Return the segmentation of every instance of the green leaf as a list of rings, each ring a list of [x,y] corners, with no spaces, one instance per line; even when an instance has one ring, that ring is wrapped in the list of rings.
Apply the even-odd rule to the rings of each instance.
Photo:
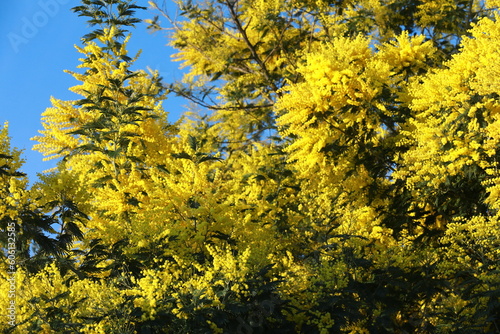
[[[120,156],[121,152],[122,152],[122,148],[118,148],[117,150],[107,150],[107,149],[102,152],[109,157],[114,159]]]
[[[206,155],[196,161],[199,163],[201,163],[207,161],[214,161],[212,160],[222,161],[222,159],[221,158],[210,155]]]
[[[105,176],[100,178],[94,181],[93,186],[97,188],[101,188],[105,186],[108,182],[109,181],[113,180],[113,178],[111,175],[107,175]]]
[[[193,160],[193,158],[187,153],[185,152],[181,152],[183,153],[171,153],[172,157],[179,159],[184,159]]]
[[[198,147],[198,142],[197,138],[191,135],[189,135],[187,141],[188,139],[188,143],[189,147],[194,151],[197,151]]]

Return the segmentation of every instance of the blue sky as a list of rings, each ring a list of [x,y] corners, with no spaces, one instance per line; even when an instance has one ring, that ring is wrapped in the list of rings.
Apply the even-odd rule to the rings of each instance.
[[[79,83],[70,75],[62,70],[77,70],[80,56],[73,45],[81,45],[81,37],[92,30],[87,24],[85,17],[79,17],[69,9],[81,3],[75,0],[17,0],[3,2],[0,17],[0,125],[8,120],[12,146],[23,149],[26,162],[22,171],[28,174],[31,182],[36,181],[36,174],[55,166],[55,161],[42,162],[43,156],[31,148],[36,143],[30,140],[42,129],[40,118],[43,111],[50,106],[50,96],[67,101],[80,98],[67,89]],[[147,31],[145,23],[139,23],[133,31],[128,50],[132,56],[141,48],[142,53],[135,65],[135,69],[144,69],[148,67],[159,71],[167,82],[182,78],[182,71],[178,69],[179,63],[172,61],[170,55],[176,51],[166,46],[168,40],[166,34],[162,32],[151,33]],[[187,102],[170,96],[163,106],[169,113],[169,121],[176,121]],[[156,14],[153,10],[137,11],[137,16],[142,19],[152,18]],[[148,7],[147,0],[136,0],[137,5]],[[170,1],[165,1],[171,11],[175,10]]]

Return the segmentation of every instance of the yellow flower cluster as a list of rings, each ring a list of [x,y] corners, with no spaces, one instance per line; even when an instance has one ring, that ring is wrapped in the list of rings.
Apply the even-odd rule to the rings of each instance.
[[[472,31],[472,38],[464,39],[462,52],[454,56],[445,69],[437,70],[422,83],[414,83],[410,91],[412,98],[411,107],[416,113],[415,120],[411,122],[409,130],[414,141],[414,147],[404,155],[404,167],[394,173],[395,177],[405,179],[407,184],[412,188],[423,180],[433,187],[437,188],[450,176],[462,174],[464,166],[477,165],[483,169],[488,170],[491,175],[495,175],[496,163],[492,158],[495,153],[499,138],[497,134],[499,103],[491,94],[496,94],[498,78],[495,74],[499,67],[490,57],[498,58],[499,39],[500,33],[498,21],[483,18]],[[492,197],[497,192],[492,189]]]

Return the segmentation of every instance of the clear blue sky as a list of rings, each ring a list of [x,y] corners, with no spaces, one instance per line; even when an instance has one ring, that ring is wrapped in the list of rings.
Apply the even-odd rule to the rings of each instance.
[[[22,171],[28,174],[31,182],[36,181],[36,174],[55,166],[55,161],[42,162],[43,156],[31,148],[36,143],[30,140],[42,129],[40,118],[43,111],[50,106],[50,97],[66,100],[74,100],[80,98],[67,89],[79,83],[70,75],[62,70],[77,70],[80,54],[75,50],[74,45],[81,45],[81,37],[92,30],[87,24],[85,17],[79,17],[69,9],[81,3],[76,0],[16,0],[3,2],[0,16],[0,124],[9,121],[9,131],[12,138],[12,146],[23,149],[26,162]],[[162,32],[151,34],[146,28],[146,23],[139,23],[132,32],[129,48],[130,55],[134,55],[137,50],[142,49],[142,55],[135,64],[136,69],[145,69],[149,67],[159,71],[167,82],[182,78],[182,71],[178,70],[179,63],[171,61],[170,55],[176,51],[167,46],[167,36]],[[163,106],[170,113],[169,120],[176,121],[187,102],[171,96]],[[152,18],[156,13],[152,10],[138,10],[137,15],[140,19]],[[147,0],[136,0],[137,5],[148,7]],[[171,1],[165,1],[171,11],[175,10]]]

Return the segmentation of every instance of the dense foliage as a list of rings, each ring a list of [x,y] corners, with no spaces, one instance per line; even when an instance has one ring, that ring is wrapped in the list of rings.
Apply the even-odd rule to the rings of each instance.
[[[84,0],[73,10],[96,28],[83,38],[81,66],[72,75],[82,83],[70,89],[82,97],[75,101],[52,100],[52,106],[42,114],[43,127],[34,148],[51,158],[60,158],[58,166],[29,189],[26,176],[19,172],[22,165],[21,152],[11,147],[6,124],[0,134],[0,229],[16,232],[16,322],[2,321],[1,331],[10,333],[500,333],[500,101],[500,18],[498,1],[304,0],[235,0],[178,1],[180,17],[174,20],[155,0],[149,3],[157,16],[147,21],[153,30],[169,30],[169,41],[187,72],[182,82],[169,82],[155,74],[132,70],[135,58],[126,52],[136,22],[135,11],[144,9],[127,0]],[[10,302],[9,234],[2,232],[1,308],[6,311]],[[193,108],[175,123],[169,123],[162,103],[172,93],[193,101]]]

